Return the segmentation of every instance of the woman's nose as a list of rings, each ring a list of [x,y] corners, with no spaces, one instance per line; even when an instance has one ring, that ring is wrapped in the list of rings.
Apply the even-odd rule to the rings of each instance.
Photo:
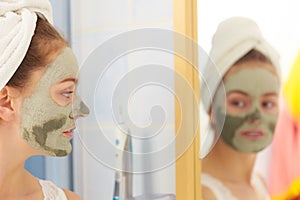
[[[84,117],[88,116],[90,112],[89,109],[86,104],[82,101],[80,103],[79,110],[78,114]]]
[[[71,113],[70,118],[75,119],[82,117],[84,117],[88,116],[89,112],[90,112],[88,107],[87,106],[81,99],[79,96],[76,96],[76,97],[73,103],[73,107],[72,114]]]

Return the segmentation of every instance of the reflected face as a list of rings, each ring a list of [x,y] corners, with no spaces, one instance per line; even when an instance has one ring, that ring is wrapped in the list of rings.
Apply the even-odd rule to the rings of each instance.
[[[212,109],[212,113],[217,125],[217,129],[221,131],[221,139],[227,144],[236,150],[242,152],[256,152],[260,151],[266,147],[271,143],[278,115],[278,97],[280,86],[276,76],[262,66],[260,66],[265,64],[261,62],[259,66],[255,66],[243,68],[230,75],[224,84],[226,97],[222,96],[221,88],[219,88],[216,94],[214,105]]]
[[[22,107],[21,130],[21,137],[31,146],[49,155],[56,156],[64,156],[70,153],[72,148],[71,147],[70,141],[73,135],[73,131],[75,128],[75,118],[86,116],[89,112],[87,107],[76,94],[75,88],[76,89],[78,66],[75,56],[70,48],[66,47],[62,51],[51,65],[49,65],[35,88],[35,91],[28,97],[24,99]]]

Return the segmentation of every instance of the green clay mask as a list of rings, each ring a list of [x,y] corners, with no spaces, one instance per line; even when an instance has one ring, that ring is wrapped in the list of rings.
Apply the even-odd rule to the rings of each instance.
[[[221,130],[221,137],[224,142],[236,150],[242,152],[256,152],[260,151],[266,147],[271,143],[278,115],[278,109],[275,113],[268,110],[270,106],[277,106],[277,99],[280,87],[278,80],[273,74],[264,68],[260,67],[243,68],[228,77],[228,78],[224,84],[226,96],[220,91],[224,88],[219,87],[216,93],[212,109],[212,113],[215,120],[217,130]],[[234,106],[241,106],[239,112],[233,112],[228,108]],[[232,99],[228,98],[230,94],[239,94]],[[268,98],[272,95],[273,102]]]
[[[29,145],[50,155],[55,156],[64,156],[70,153],[72,148],[70,142],[71,137],[67,137],[62,134],[67,130],[69,130],[75,126],[75,122],[72,116],[86,116],[90,111],[77,95],[74,96],[73,102],[65,106],[61,106],[56,103],[51,96],[50,92],[51,86],[60,81],[72,77],[76,78],[78,71],[78,65],[75,56],[70,48],[66,47],[62,51],[51,65],[50,64],[42,76],[32,95],[25,99],[23,103],[21,125],[21,136]],[[73,106],[73,112],[72,109],[72,104]]]

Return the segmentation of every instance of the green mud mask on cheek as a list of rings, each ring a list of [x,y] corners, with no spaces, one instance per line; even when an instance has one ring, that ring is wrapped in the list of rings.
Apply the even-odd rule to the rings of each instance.
[[[49,155],[56,156],[64,156],[71,152],[70,138],[65,137],[61,134],[65,131],[68,130],[74,126],[74,120],[69,117],[72,115],[72,104],[65,106],[60,106],[54,102],[50,93],[50,89],[52,85],[66,78],[77,76],[78,66],[75,56],[70,48],[65,47],[53,63],[49,65],[46,71],[41,78],[32,95],[24,100],[23,105],[21,124],[21,137],[31,146]],[[82,103],[74,104],[74,110],[81,111],[86,111],[87,107]],[[81,102],[81,100],[76,99],[73,101]],[[85,108],[80,108],[83,104]]]
[[[225,93],[227,94],[233,91],[238,91],[248,95],[251,97],[251,106],[245,111],[237,114],[233,114],[226,112],[226,108],[224,103],[225,97],[221,91],[221,87],[217,90],[212,110],[213,116],[216,120],[217,129],[221,131],[221,137],[226,144],[239,151],[244,152],[257,152],[269,145],[272,140],[274,130],[277,119],[277,115],[267,114],[266,112],[262,112],[260,107],[261,103],[260,100],[262,95],[268,93],[274,93],[278,94],[280,86],[275,76],[264,68],[258,67],[253,68],[245,68],[238,71],[230,76],[225,83]],[[264,137],[257,139],[250,139],[246,137],[243,137],[243,134],[257,134],[250,131],[259,130],[264,131]],[[255,125],[250,122],[253,120],[258,120],[260,121],[259,125]]]

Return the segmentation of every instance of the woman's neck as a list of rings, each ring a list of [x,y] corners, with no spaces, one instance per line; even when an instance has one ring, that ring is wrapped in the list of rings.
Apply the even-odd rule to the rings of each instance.
[[[202,172],[208,173],[217,178],[221,180],[233,182],[243,182],[251,184],[251,179],[254,166],[256,157],[256,153],[245,153],[239,152],[235,150],[226,144],[225,145],[224,141],[220,138],[212,150],[202,162]]]
[[[29,151],[27,152],[22,148],[25,143],[20,142],[21,138],[12,132],[8,132],[2,129],[1,128],[0,133],[0,199],[5,196],[9,196],[11,194],[19,194],[23,192],[25,193],[32,185],[28,184],[33,177],[24,169],[24,164],[26,160],[30,155]]]

